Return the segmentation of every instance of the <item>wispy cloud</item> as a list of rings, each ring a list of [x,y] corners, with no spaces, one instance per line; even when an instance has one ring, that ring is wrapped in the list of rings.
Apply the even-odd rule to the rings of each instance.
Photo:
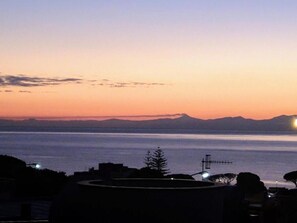
[[[115,88],[122,88],[145,87],[150,87],[163,86],[168,84],[156,82],[146,82],[128,81],[120,82],[107,79],[90,80],[86,79],[69,77],[70,78],[50,78],[31,76],[22,74],[12,75],[3,75],[2,76],[0,72],[0,87],[23,87],[27,88],[31,87],[52,86],[62,85],[67,84],[84,84],[82,83],[88,84],[92,86],[97,86]],[[18,91],[21,93],[31,93],[28,91]]]
[[[54,85],[58,85],[70,83],[74,83],[78,84],[82,82],[82,79],[76,78],[50,78],[36,77],[32,77],[25,75],[19,74],[21,75],[4,75],[0,76],[0,86],[4,87],[9,86],[29,87],[49,86]]]
[[[31,91],[23,90],[21,90],[17,92],[21,93],[33,93]]]
[[[162,86],[166,85],[165,83],[151,82],[115,82],[105,79],[102,80],[92,85],[94,86],[98,85],[99,86],[105,86],[113,88],[123,88],[140,87],[149,87],[158,86]]]

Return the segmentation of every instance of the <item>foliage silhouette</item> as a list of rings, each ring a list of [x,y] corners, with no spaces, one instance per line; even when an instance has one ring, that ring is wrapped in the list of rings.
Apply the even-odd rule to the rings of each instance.
[[[283,177],[286,181],[289,181],[295,184],[296,188],[297,186],[297,171],[294,171],[286,173]]]
[[[23,161],[14,157],[9,156],[5,155],[0,155],[0,177],[7,178],[14,178],[19,175],[22,174],[20,173],[26,169],[26,163]]]
[[[209,176],[208,179],[209,180],[213,182],[228,184],[229,184],[235,179],[237,175],[233,173],[226,173],[224,174],[218,174]]]
[[[263,182],[261,181],[259,176],[255,174],[248,172],[242,172],[238,174],[237,179],[237,184],[235,185],[239,186],[237,187],[247,194],[251,194],[260,192],[265,191],[267,191],[266,187],[265,187]]]
[[[144,159],[144,163],[148,169],[149,167],[151,170],[153,166],[152,155],[150,151],[151,150],[148,150]]]
[[[154,151],[152,158],[152,169],[156,170],[163,174],[164,175],[170,172],[169,171],[167,168],[167,159],[165,157],[163,150],[159,149],[161,148],[159,146],[158,149]]]
[[[0,155],[0,178],[5,178],[12,179],[15,183],[15,194],[21,196],[49,196],[57,194],[60,189],[64,186],[67,180],[67,177],[64,172],[57,172],[52,170],[46,169],[37,169],[27,166],[25,162],[14,157],[4,155]]]

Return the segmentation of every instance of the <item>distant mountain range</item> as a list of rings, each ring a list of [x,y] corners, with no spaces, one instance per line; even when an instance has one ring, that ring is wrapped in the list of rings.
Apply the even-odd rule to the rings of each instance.
[[[297,116],[294,115],[290,116],[283,115],[271,119],[259,120],[248,119],[241,117],[229,117],[214,119],[206,119],[208,120],[194,118],[185,114],[177,118],[166,118],[151,120],[134,121],[130,120],[112,119],[100,121],[96,120],[46,120],[27,119],[25,120],[16,120],[0,119],[0,131],[38,131],[61,132],[142,132],[185,133],[208,132],[258,132],[288,132],[293,133],[296,131],[293,126],[293,122]]]

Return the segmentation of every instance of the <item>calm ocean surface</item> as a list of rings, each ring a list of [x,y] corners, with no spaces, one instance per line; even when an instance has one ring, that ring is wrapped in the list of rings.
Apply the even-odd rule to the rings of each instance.
[[[159,146],[165,153],[171,173],[183,173],[192,174],[201,171],[201,161],[205,154],[211,154],[213,160],[225,160],[233,162],[228,165],[216,164],[212,164],[209,172],[213,174],[231,172],[236,173],[249,171],[258,174],[265,183],[270,186],[293,186],[293,184],[285,183],[282,178],[285,173],[290,171],[297,170],[297,135],[252,135],[230,134],[154,134],[112,133],[46,133],[36,132],[32,133],[14,132],[0,132],[0,154],[11,155],[24,160],[28,163],[37,162],[41,164],[43,168],[47,168],[65,172],[70,175],[75,171],[87,170],[91,167],[97,168],[99,162],[107,162],[122,163],[130,167],[135,167],[139,168],[144,166],[143,160],[147,150],[154,150]]]

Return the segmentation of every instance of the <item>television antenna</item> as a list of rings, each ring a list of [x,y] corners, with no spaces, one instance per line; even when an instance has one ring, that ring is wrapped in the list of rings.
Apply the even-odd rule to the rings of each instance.
[[[202,159],[201,164],[202,168],[202,172],[206,170],[206,169],[210,169],[211,168],[211,164],[232,164],[232,162],[230,161],[214,160],[211,159],[211,155],[210,154],[206,154],[204,158]]]

